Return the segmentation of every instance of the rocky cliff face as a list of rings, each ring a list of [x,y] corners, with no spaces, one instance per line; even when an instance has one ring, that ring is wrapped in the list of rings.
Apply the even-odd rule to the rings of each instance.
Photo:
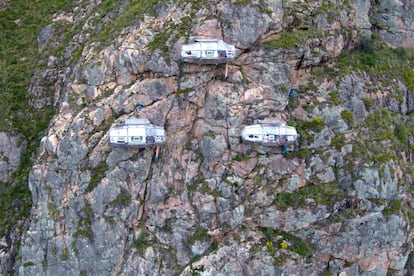
[[[390,272],[401,275],[412,271],[413,163],[413,57],[408,50],[398,50],[409,69],[395,77],[385,69],[379,72],[379,56],[371,60],[375,52],[388,50],[373,44],[383,42],[396,46],[414,47],[412,1],[329,1],[265,1],[178,1],[156,4],[156,12],[136,19],[109,43],[89,39],[132,7],[124,3],[108,13],[99,10],[100,1],[80,1],[73,13],[60,15],[39,36],[40,51],[59,46],[59,24],[70,24],[79,30],[65,47],[65,56],[49,56],[47,68],[37,76],[46,76],[55,86],[55,96],[44,98],[41,82],[34,78],[31,89],[41,100],[31,103],[36,106],[54,105],[58,110],[43,139],[28,181],[34,202],[29,225],[22,239],[15,269],[21,275],[104,275],[205,274],[316,275],[326,272],[344,275],[385,275]],[[108,145],[107,129],[131,116],[146,117],[154,124],[166,127],[168,139],[158,161],[154,161],[154,149],[114,148]],[[293,152],[282,154],[281,150],[240,143],[240,130],[244,126],[264,117],[294,124],[301,137]],[[237,59],[228,66],[228,79],[223,81],[225,66],[180,64],[178,51],[189,36],[217,37],[237,46]],[[290,88],[299,89],[298,101],[287,101]],[[362,52],[360,66],[351,60]],[[71,59],[77,52],[80,59]]]

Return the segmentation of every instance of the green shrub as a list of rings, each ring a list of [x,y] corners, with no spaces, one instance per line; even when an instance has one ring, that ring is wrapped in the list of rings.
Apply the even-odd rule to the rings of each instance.
[[[63,250],[63,251],[60,257],[62,261],[63,260],[64,261],[69,259],[69,251],[67,247],[66,246]]]
[[[200,226],[199,227],[195,229],[194,233],[186,242],[187,245],[192,245],[194,242],[199,241],[209,241],[211,238],[207,230]]]
[[[146,229],[142,228],[143,229],[137,239],[134,239],[133,243],[134,247],[139,253],[143,254],[149,245],[148,241],[149,237],[148,233],[147,233]]]
[[[250,156],[248,154],[242,153],[237,153],[236,156],[233,157],[233,160],[236,161],[246,161],[250,160]]]
[[[94,241],[92,228],[91,226],[91,222],[90,218],[83,218],[78,221],[77,228],[73,235],[73,238],[77,239],[77,238],[82,236],[86,238],[91,242],[93,242]]]
[[[42,111],[31,107],[27,104],[31,97],[28,91],[29,85],[35,71],[39,66],[40,54],[38,50],[37,37],[42,28],[51,22],[53,16],[57,11],[70,10],[70,5],[74,2],[66,0],[50,0],[38,1],[20,0],[10,2],[7,9],[0,11],[0,98],[0,131],[11,131],[21,134],[23,139],[27,142],[27,150],[21,161],[20,165],[13,175],[13,180],[9,183],[1,183],[0,192],[0,236],[2,236],[14,226],[18,220],[29,215],[31,206],[31,195],[27,185],[28,177],[32,164],[32,156],[38,149],[40,132],[44,131],[54,113],[52,108],[45,107]],[[16,19],[21,19],[20,24],[15,23]],[[53,93],[52,88],[49,93]]]
[[[88,193],[94,190],[97,186],[101,180],[105,175],[105,173],[108,169],[108,165],[104,162],[100,162],[97,166],[97,167],[91,170],[91,178],[87,187],[85,190],[85,193]]]
[[[392,200],[387,207],[383,210],[383,214],[387,216],[390,215],[398,213],[401,209],[401,200]]]
[[[330,145],[334,147],[338,150],[340,150],[345,143],[345,135],[343,134],[339,134],[341,135],[336,136],[331,139],[331,143]]]
[[[286,32],[281,34],[279,38],[272,40],[270,40],[264,43],[264,47],[266,50],[270,50],[278,48],[292,48],[297,46],[301,47],[310,35],[309,31],[300,30],[296,30],[298,31]]]
[[[304,122],[304,127],[311,129],[315,131],[321,131],[325,126],[325,124],[322,118],[323,117],[316,116],[312,121],[308,121]]]
[[[374,100],[370,98],[365,97],[365,98],[362,99],[365,105],[368,110],[374,105]]]
[[[414,72],[411,70],[406,70],[408,71],[404,71],[403,76],[404,79],[406,84],[407,84],[407,86],[410,90],[414,91]]]
[[[349,111],[345,109],[341,112],[341,116],[343,120],[349,124],[352,124],[354,119],[353,118],[353,114]]]
[[[195,231],[193,237],[191,237],[195,240],[206,241],[210,239],[210,235],[209,235],[207,230],[201,227],[198,227]]]
[[[108,204],[112,205],[127,206],[130,202],[131,204],[132,199],[131,195],[128,192],[128,191],[123,188],[121,188],[121,191],[115,199]]]
[[[274,252],[273,244],[277,244],[278,249],[282,248],[281,243],[291,244],[286,249],[284,245],[283,248],[296,253],[304,257],[310,256],[314,250],[311,244],[294,235],[281,230],[273,229],[269,227],[266,227],[261,229],[264,234],[265,234],[266,238],[265,245],[269,251]]]
[[[299,99],[296,95],[296,97],[292,97],[289,99],[288,106],[287,105],[288,109],[293,110],[299,106]]]
[[[144,17],[144,15],[155,15],[157,10],[158,5],[161,3],[159,0],[132,0],[122,9],[122,13],[114,16],[113,20],[109,20],[108,23],[101,22],[103,25],[100,32],[96,35],[98,36],[92,38],[93,41],[97,41],[106,43],[112,43],[115,37],[118,36],[120,31],[124,28],[138,23],[138,20],[142,20]],[[103,2],[100,6],[97,6],[97,12],[102,15],[102,18],[113,10],[117,10],[118,5],[119,7],[120,2],[116,1],[110,1],[108,0]]]
[[[410,90],[414,89],[414,73],[412,70],[412,63],[414,59],[414,49],[409,49],[400,47],[395,49],[387,46],[377,38],[374,34],[372,39],[365,38],[361,38],[358,46],[354,49],[342,52],[335,60],[337,65],[345,75],[351,70],[356,71],[364,71],[387,86],[392,85],[396,79],[403,81]]]
[[[308,207],[307,199],[313,199],[317,205],[318,204],[329,205],[346,198],[346,194],[339,186],[337,182],[332,182],[330,183],[321,183],[317,185],[310,183],[302,187],[297,189],[290,193],[286,192],[280,193],[274,201],[274,204],[279,208],[283,210],[287,209],[288,207],[297,208],[304,208]]]
[[[407,128],[406,129],[405,125],[397,125],[395,128],[394,133],[396,137],[401,144],[406,144],[409,138],[409,136]]]
[[[366,117],[364,124],[364,126],[370,130],[370,135],[376,140],[380,141],[384,140],[389,139],[393,136],[393,131],[390,127],[395,124],[397,120],[396,116],[386,109],[382,108],[377,110],[373,113]]]
[[[333,92],[329,94],[331,101],[336,105],[338,105],[342,103],[342,101],[341,101],[337,92]]]
[[[181,95],[191,93],[189,92],[193,91],[193,88],[189,87],[190,88],[186,88],[179,90],[177,90],[175,94],[177,97]]]
[[[240,5],[248,4],[251,3],[251,0],[237,0],[233,3],[235,4]]]

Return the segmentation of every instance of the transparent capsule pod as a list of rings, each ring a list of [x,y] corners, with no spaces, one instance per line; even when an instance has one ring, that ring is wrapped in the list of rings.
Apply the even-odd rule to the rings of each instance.
[[[296,129],[294,127],[288,126],[278,123],[258,123],[260,124],[249,125],[243,128],[241,132],[241,137],[243,141],[249,142],[256,143],[266,146],[284,146],[291,145],[295,143],[298,137]]]
[[[234,60],[236,52],[235,51],[235,46],[228,44],[221,40],[217,39],[195,39],[188,44],[182,45],[181,52],[181,60],[184,62],[200,64],[213,64],[226,63],[230,61]]]
[[[159,145],[165,143],[166,139],[166,133],[163,127],[152,125],[148,119],[130,118],[126,120],[124,124],[114,127],[109,130],[109,141],[111,145],[127,146],[136,147],[145,147],[151,145]]]

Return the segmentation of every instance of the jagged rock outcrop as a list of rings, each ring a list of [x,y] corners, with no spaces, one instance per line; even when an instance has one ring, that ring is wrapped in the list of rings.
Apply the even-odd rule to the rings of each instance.
[[[401,1],[389,0],[387,1],[383,1],[374,7],[375,12],[373,19],[376,28],[380,29],[380,34],[386,41],[395,46],[410,47],[414,47],[414,29],[413,25],[414,19],[412,11],[414,7],[412,1]]]
[[[18,167],[20,163],[21,157],[25,149],[25,143],[19,143],[19,137],[10,135],[6,133],[0,131],[0,182],[6,183],[9,182],[13,173]]]
[[[54,101],[39,102],[38,106],[56,104],[58,110],[42,140],[29,180],[33,203],[30,225],[23,237],[15,270],[22,275],[89,274],[93,275],[190,274],[198,272],[208,274],[281,274],[314,275],[326,272],[344,275],[367,274],[385,275],[390,271],[403,275],[412,250],[410,213],[405,208],[413,205],[409,188],[414,178],[408,167],[412,164],[412,133],[395,135],[397,126],[410,120],[406,114],[412,110],[412,90],[405,82],[381,83],[375,89],[378,79],[361,70],[341,71],[334,59],[342,52],[358,44],[360,31],[365,38],[377,31],[372,19],[384,18],[384,11],[395,2],[334,1],[327,6],[320,1],[303,2],[299,1],[201,1],[203,5],[181,2],[158,4],[159,13],[154,16],[144,16],[134,25],[124,29],[110,45],[95,43],[85,44],[78,63],[62,68],[47,68],[52,72],[49,81],[58,81]],[[109,128],[131,116],[144,117],[167,130],[167,141],[156,161],[154,148],[114,148],[109,146],[107,134]],[[224,80],[225,65],[197,65],[180,63],[176,52],[187,37],[210,33],[236,45],[238,57],[228,68],[228,78]],[[243,126],[265,117],[296,125],[301,137],[292,153],[283,154],[281,149],[241,143],[240,132]],[[411,45],[411,11],[393,9],[393,20],[382,21],[398,31],[399,45]],[[92,34],[94,21],[82,22],[98,4],[93,1],[75,16],[71,24],[83,24],[80,33],[73,37],[67,51]],[[48,26],[40,35],[40,50],[48,43],[52,30]],[[299,97],[295,106],[287,99],[290,88],[299,88]],[[398,35],[383,28],[378,33],[387,41]],[[31,91],[41,96],[42,86],[35,78]],[[403,17],[407,22],[404,28],[391,22]],[[294,44],[283,35],[299,33]],[[333,75],[316,72],[325,65]],[[52,57],[50,64],[60,64]]]

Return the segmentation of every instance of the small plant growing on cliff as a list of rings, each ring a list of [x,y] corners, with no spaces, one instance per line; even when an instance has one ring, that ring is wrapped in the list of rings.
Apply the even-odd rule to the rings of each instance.
[[[272,241],[268,241],[270,240],[266,241],[265,245],[267,249],[268,252],[272,255],[276,254],[275,253],[275,251]]]
[[[251,158],[250,157],[248,154],[242,153],[237,153],[233,158],[234,161],[247,161]]]
[[[94,214],[91,206],[89,202],[85,199],[85,205],[82,209],[82,218],[79,219],[77,224],[77,228],[73,235],[74,238],[76,239],[81,236],[85,237],[91,242],[95,241],[94,240],[92,228],[92,221],[90,221],[94,218]]]
[[[353,114],[349,111],[345,109],[341,112],[341,118],[350,125],[353,123],[354,117],[353,119]]]
[[[206,241],[210,239],[210,235],[209,235],[207,230],[201,227],[198,227],[195,231],[193,236],[192,239],[195,240]]]
[[[92,169],[92,174],[89,184],[85,190],[86,193],[88,193],[92,191],[96,188],[100,181],[104,176],[106,171],[108,170],[108,165],[104,162],[102,162],[98,164],[98,166],[94,169]]]
[[[54,255],[58,254],[57,253],[57,249],[56,248],[52,248],[51,250],[51,254]]]
[[[133,244],[135,248],[139,253],[143,254],[148,246],[148,234],[146,230],[147,229],[143,229],[139,235],[138,238],[133,241]]]
[[[190,88],[186,88],[182,89],[176,91],[175,95],[178,97],[182,95],[184,95],[190,93],[193,89],[189,87]]]
[[[387,216],[398,213],[401,209],[401,200],[392,200],[387,207],[383,210],[383,214]]]
[[[333,92],[329,94],[331,101],[336,105],[338,105],[342,103],[342,101],[339,97],[338,93],[337,92]]]
[[[127,206],[130,202],[131,204],[132,199],[131,195],[128,192],[128,191],[123,188],[121,188],[121,191],[115,199],[109,203],[110,205],[121,206]]]
[[[407,129],[405,126],[406,125],[397,125],[394,131],[395,136],[401,144],[405,145],[407,142],[409,137]]]
[[[279,245],[281,249],[287,249],[288,248],[288,244],[284,239]]]
[[[365,106],[367,109],[368,111],[374,104],[374,100],[370,98],[366,97],[362,99],[365,105]]]
[[[69,259],[69,251],[67,247],[66,246],[63,250],[62,254],[60,256],[61,260],[62,260],[64,261]]]
[[[307,129],[310,129],[316,131],[321,131],[325,126],[325,124],[322,118],[323,117],[317,116],[311,121],[307,121],[303,122],[303,127]]]
[[[265,42],[264,47],[266,50],[270,50],[278,48],[292,48],[299,45],[302,45],[305,40],[310,36],[309,31],[299,30],[298,31],[282,33],[279,38]]]
[[[236,4],[240,5],[247,4],[251,3],[251,0],[237,0],[233,3]]]
[[[331,139],[331,143],[330,145],[334,147],[336,148],[334,149],[340,150],[345,143],[345,135],[343,134],[339,134],[341,135],[336,136]]]
[[[414,72],[409,70],[408,70],[403,73],[403,77],[407,85],[407,86],[410,90],[414,90]]]
[[[265,243],[266,247],[270,253],[274,252],[273,241],[279,240],[280,242],[279,244],[280,248],[286,249],[292,252],[294,252],[304,257],[311,255],[313,251],[312,245],[298,237],[294,235],[280,230],[268,228],[262,228],[262,232],[266,235],[266,241]]]

